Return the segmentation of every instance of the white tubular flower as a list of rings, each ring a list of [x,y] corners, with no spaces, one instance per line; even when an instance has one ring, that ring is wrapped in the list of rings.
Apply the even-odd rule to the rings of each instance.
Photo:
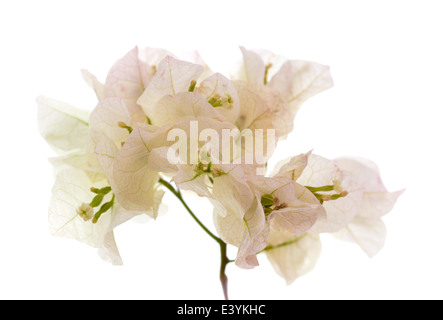
[[[174,95],[181,92],[188,92],[192,82],[197,80],[204,69],[203,66],[175,59],[171,56],[167,56],[158,65],[157,71],[146,89],[137,101],[137,103],[141,106],[145,113],[150,119],[155,117],[161,111],[157,110],[157,103],[164,97],[170,95]],[[153,121],[152,124],[159,125]]]
[[[218,214],[225,217],[228,211],[235,212],[241,219],[250,206],[254,195],[247,182],[245,176],[244,165],[231,163],[223,158],[223,145],[222,132],[236,130],[236,127],[230,122],[204,117],[199,117],[180,121],[174,125],[172,130],[180,129],[188,137],[183,145],[189,145],[186,153],[182,152],[180,158],[180,163],[177,164],[177,170],[173,175],[173,180],[180,189],[192,191],[200,196],[209,198],[215,207]],[[192,140],[192,136],[198,136],[198,141]],[[181,142],[179,140],[175,145]]]
[[[228,121],[234,124],[239,115],[240,107],[240,99],[233,83],[228,79],[219,73],[215,73],[205,79],[196,87],[195,92],[199,93],[204,96],[207,101]]]
[[[237,265],[243,268],[252,268],[259,264],[255,255],[267,247],[268,235],[273,232],[287,233],[295,237],[298,237],[306,233],[312,226],[323,209],[321,205],[317,202],[306,202],[301,200],[306,190],[287,178],[277,177],[249,176],[247,178],[250,185],[255,194],[255,198],[250,208],[246,213],[243,218],[236,216],[233,212],[229,212],[225,217],[218,215],[214,215],[214,218],[217,230],[223,240],[228,243],[235,245],[239,248],[236,261]]]
[[[161,126],[174,123],[186,117],[192,117],[203,116],[215,119],[222,119],[223,117],[216,108],[212,107],[203,95],[193,92],[181,92],[174,95],[167,95],[163,97],[156,103],[156,107],[149,114],[149,119],[157,126]]]
[[[92,219],[94,215],[94,213],[93,209],[90,205],[86,203],[82,203],[77,209],[76,211],[79,216],[85,221],[88,221]]]
[[[39,131],[59,156],[50,160],[55,169],[56,180],[53,188],[49,211],[50,231],[53,235],[76,239],[98,249],[102,258],[116,265],[123,264],[114,237],[114,228],[138,215],[145,215],[157,219],[165,190],[170,191],[184,206],[186,210],[198,224],[220,247],[220,280],[225,298],[228,298],[226,267],[232,260],[228,258],[227,243],[237,248],[235,263],[239,268],[250,269],[259,265],[257,254],[264,253],[277,273],[289,284],[313,269],[321,252],[320,233],[330,233],[338,239],[357,243],[370,258],[378,253],[384,244],[387,230],[381,218],[390,211],[403,191],[389,192],[382,183],[377,166],[368,160],[355,158],[327,159],[309,152],[280,161],[269,175],[265,175],[268,163],[278,141],[285,138],[293,129],[295,116],[305,100],[333,86],[329,67],[309,61],[290,60],[267,51],[253,51],[240,47],[243,58],[239,70],[228,79],[220,73],[213,72],[203,61],[197,52],[193,52],[189,60],[181,60],[163,49],[136,47],[113,64],[103,84],[90,71],[82,70],[83,78],[96,94],[98,102],[91,114],[62,102],[44,97],[37,98]],[[182,191],[190,191],[208,199],[213,206],[213,220],[218,236],[204,225],[186,203]]]
[[[180,189],[193,191],[200,196],[211,198],[221,214],[225,216],[226,208],[239,208],[238,203],[242,204],[238,214],[242,215],[251,204],[239,199],[249,198],[252,202],[253,195],[242,175],[241,167],[237,165],[222,164],[220,142],[219,138],[223,129],[230,130],[235,129],[234,125],[228,122],[206,117],[185,117],[172,124],[166,125],[153,132],[149,132],[141,128],[134,129],[115,158],[113,169],[113,174],[116,185],[115,190],[117,199],[127,210],[140,210],[152,204],[152,192],[156,187],[159,177],[159,172],[172,176],[174,181]],[[205,137],[205,132],[212,133]]]
[[[305,188],[286,178],[278,177],[270,177],[252,176],[249,180],[254,190],[260,194],[261,198],[261,202],[264,208],[265,215],[270,218],[270,225],[272,229],[282,232],[287,232],[297,236],[301,236],[310,229],[315,222],[319,214],[323,209],[320,203],[312,201],[306,202],[300,199],[306,191]],[[264,203],[266,195],[272,199],[272,203]]]
[[[325,186],[331,186],[329,191],[320,191],[316,194],[323,200],[323,206],[326,211],[326,215],[319,217],[316,223],[310,231],[310,233],[329,233],[338,231],[348,225],[355,217],[358,213],[361,206],[362,192],[361,187],[356,184],[355,177],[351,175],[346,171],[336,166],[334,162],[330,160],[314,154],[309,154],[307,158],[307,164],[304,170],[299,177],[295,177],[296,181],[302,185],[314,188],[321,188]],[[328,201],[333,194],[340,194],[344,191],[346,195],[338,198],[334,200]]]
[[[125,208],[130,211],[148,215],[153,218],[157,217],[159,206],[164,192],[155,186],[151,191],[150,197],[146,197],[146,201],[150,201],[149,206],[146,202],[144,206],[128,206],[125,201],[125,197],[120,195],[119,189],[114,178],[114,162],[115,158],[133,130],[139,128],[150,131],[155,131],[157,128],[148,125],[146,116],[140,106],[133,104],[128,106],[123,98],[117,97],[109,97],[101,100],[91,114],[89,126],[91,139],[94,145],[94,153],[105,174],[118,202]],[[158,180],[158,175],[153,173],[152,177],[155,181]]]
[[[115,226],[143,212],[124,211],[110,193],[97,201],[95,213],[91,204],[95,196],[90,190],[93,187],[113,185],[112,162],[122,143],[129,134],[128,129],[137,125],[149,127],[146,119],[140,107],[135,105],[129,108],[121,97],[105,97],[104,90],[94,78],[89,78],[98,95],[102,99],[91,115],[86,112],[59,101],[43,97],[38,97],[37,101],[39,108],[39,126],[41,134],[47,141],[61,155],[50,160],[55,169],[56,177],[49,213],[51,232],[56,235],[76,239],[100,249],[99,254],[108,261],[117,264],[122,264],[111,232]],[[156,215],[163,191],[159,191],[155,194],[152,207],[148,214],[152,216]],[[116,65],[108,78],[117,83],[116,76],[118,68],[122,67],[122,60]],[[132,80],[120,78],[122,88]],[[125,121],[126,129],[119,125]],[[128,63],[129,55],[124,60]],[[127,103],[130,96],[125,96]],[[126,73],[121,70],[121,74]],[[141,121],[146,123],[137,123]]]
[[[289,284],[313,269],[321,251],[321,243],[318,233],[328,232],[340,239],[357,243],[369,257],[374,256],[383,246],[386,234],[386,228],[380,218],[391,210],[396,200],[402,191],[388,192],[382,184],[378,170],[372,162],[362,159],[343,158],[332,161],[308,152],[297,156],[280,161],[273,170],[271,176],[289,179],[305,191],[300,193],[300,200],[307,203],[318,204],[322,203],[323,210],[319,210],[315,224],[304,235],[296,236],[284,231],[271,229],[268,239],[268,244],[265,250],[267,256],[275,270]]]
[[[319,216],[314,226],[309,230],[309,234],[332,233],[338,238],[357,243],[371,258],[383,248],[386,235],[386,229],[380,218],[391,211],[397,199],[404,191],[389,192],[383,184],[378,170],[375,164],[366,159],[350,158],[342,158],[334,160],[330,160],[314,154],[309,153],[285,160],[278,164],[279,170],[278,174],[290,177],[302,185],[306,186],[315,194],[318,199],[322,199],[326,214]]]
[[[92,151],[92,143],[89,138],[89,127],[86,114],[71,107],[67,109],[63,103],[45,98],[39,98],[39,124],[42,129],[42,134],[55,149],[63,153],[58,157],[50,160],[55,169],[56,179],[53,189],[49,212],[49,218],[50,230],[53,235],[76,239],[98,249],[102,258],[114,264],[123,264],[113,237],[113,228],[134,216],[136,214],[124,211],[116,204],[109,208],[107,214],[103,215],[93,224],[94,211],[90,204],[95,194],[90,191],[91,186],[97,187],[109,185],[105,175],[105,171],[100,165]],[[109,195],[104,202],[110,202]],[[79,114],[84,116],[80,119]]]
[[[109,97],[111,98],[106,98],[100,101],[94,109],[91,114],[89,122],[91,139],[96,144],[100,139],[100,135],[103,134],[115,142],[116,146],[120,148],[122,143],[126,140],[133,128],[140,126],[145,127],[147,126],[147,120],[145,116],[139,118],[138,121],[134,121],[132,116],[125,102],[121,98],[115,97]],[[137,108],[141,110],[140,106],[135,108]],[[137,115],[137,111],[133,110],[136,113]]]
[[[101,257],[110,262],[118,265],[122,263],[114,238],[113,229],[120,224],[128,220],[134,216],[132,213],[123,211],[117,203],[111,208],[109,214],[105,214],[95,223],[90,223],[94,213],[90,203],[94,195],[90,189],[91,185],[101,187],[106,185],[106,180],[99,181],[101,183],[94,182],[86,175],[84,171],[76,169],[65,169],[58,174],[53,188],[49,211],[49,218],[50,232],[54,235],[78,240],[88,245],[98,249]],[[110,195],[107,195],[104,201],[109,201]]]
[[[298,278],[309,272],[314,268],[321,253],[321,242],[319,236],[315,234],[305,233],[302,235],[295,235],[287,231],[271,229],[268,239],[265,251],[267,257],[278,274],[285,279],[288,285],[292,283]],[[325,209],[321,205],[318,199],[307,189],[296,182],[306,167],[310,153],[307,153],[280,161],[272,170],[271,176],[287,179],[294,182],[294,184],[298,190],[298,199],[303,202],[318,206],[317,215],[317,220],[324,218],[326,215]]]
[[[149,85],[137,101],[149,118],[152,124],[156,126],[161,126],[166,124],[170,124],[185,116],[203,116],[202,110],[205,113],[210,113],[209,117],[222,119],[234,123],[238,117],[239,111],[239,98],[233,83],[228,79],[219,73],[215,73],[210,75],[201,81],[202,74],[206,75],[210,72],[205,71],[204,65],[189,62],[177,59],[171,56],[167,56],[159,63],[157,71]]]

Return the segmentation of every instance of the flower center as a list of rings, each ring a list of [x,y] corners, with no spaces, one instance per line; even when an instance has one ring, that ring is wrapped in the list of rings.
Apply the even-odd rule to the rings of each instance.
[[[265,194],[261,196],[261,202],[265,215],[267,216],[272,212],[276,210],[280,210],[288,207],[288,203],[280,203],[280,200],[276,197],[275,197],[270,194]]]

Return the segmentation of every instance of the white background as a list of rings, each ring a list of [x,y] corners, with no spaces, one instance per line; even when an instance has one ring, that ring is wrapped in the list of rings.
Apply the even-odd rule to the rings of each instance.
[[[439,1],[191,1],[40,1],[0,1],[0,78],[2,118],[1,122],[0,299],[221,299],[222,295],[218,280],[219,257],[218,246],[192,220],[170,195],[164,197],[170,211],[164,216],[145,224],[127,223],[114,231],[125,266],[114,267],[102,261],[93,249],[73,240],[52,237],[48,232],[47,211],[53,180],[52,170],[47,158],[55,155],[38,134],[36,96],[45,95],[65,101],[84,109],[92,109],[96,101],[93,93],[81,79],[80,69],[86,68],[103,81],[113,63],[136,45],[164,48],[174,53],[197,49],[213,70],[226,74],[240,57],[239,44],[251,49],[266,49],[293,59],[311,60],[330,66],[335,86],[304,104],[295,121],[295,130],[274,156],[276,160],[310,150],[329,158],[346,155],[366,157],[378,163],[386,187],[391,191],[407,188],[392,212],[384,219],[388,228],[388,238],[384,250],[371,260],[356,246],[324,237],[322,255],[314,271],[289,286],[275,273],[265,258],[260,258],[261,265],[253,270],[242,270],[230,264],[227,269],[231,299],[443,299],[443,211],[441,205],[443,194],[442,156],[443,86],[442,8]],[[211,210],[206,202],[189,195],[189,204],[207,224],[211,225]],[[236,250],[229,250],[232,259]]]

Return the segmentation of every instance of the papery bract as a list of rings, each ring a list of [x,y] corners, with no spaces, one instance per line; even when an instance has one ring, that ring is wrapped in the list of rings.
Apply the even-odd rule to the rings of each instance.
[[[237,91],[233,83],[229,79],[218,73],[214,73],[214,74],[204,79],[197,87],[194,91],[203,95],[207,101],[213,101],[214,106],[223,116],[228,122],[234,123],[238,117],[239,114],[240,102]]]
[[[170,53],[162,49],[152,48],[147,48],[140,50],[137,46],[115,63],[109,71],[104,84],[100,83],[95,76],[86,70],[82,70],[83,77],[89,86],[93,88],[97,96],[98,100],[102,100],[106,98],[113,97],[121,98],[129,108],[138,107],[137,101],[154,76],[158,63]]]
[[[224,241],[239,247],[236,263],[239,267],[250,268],[258,265],[255,255],[264,249],[267,244],[267,238],[271,230],[289,233],[295,236],[299,236],[307,232],[315,222],[319,213],[323,209],[319,203],[314,204],[304,202],[298,199],[302,196],[304,190],[298,187],[291,180],[284,178],[275,178],[255,176],[249,176],[247,178],[251,187],[255,194],[255,198],[253,204],[243,218],[236,217],[234,213],[230,212],[224,217],[214,215],[215,224],[219,234]],[[274,204],[270,206],[271,212],[266,212],[261,200],[263,195],[272,195]]]
[[[88,145],[89,133],[88,123],[89,113],[85,111],[76,108],[66,103],[56,100],[41,96],[36,99],[39,107],[38,112],[38,121],[40,134],[54,149],[60,153],[74,150],[83,149]]]
[[[191,92],[181,92],[174,95],[167,95],[160,99],[150,114],[149,119],[157,126],[161,126],[173,123],[180,120],[185,117],[192,117],[203,116],[216,119],[222,119],[223,117],[215,108],[211,106],[203,95]]]
[[[248,50],[240,46],[242,60],[239,69],[228,78],[212,70],[195,51],[184,61],[164,49],[135,47],[114,63],[102,84],[90,71],[82,70],[83,79],[95,91],[98,102],[91,114],[62,102],[44,97],[38,97],[39,132],[59,155],[51,160],[56,178],[49,211],[50,231],[55,235],[76,239],[98,249],[101,256],[114,264],[122,263],[114,238],[114,228],[136,216],[147,215],[155,219],[159,214],[165,188],[174,195],[208,235],[220,245],[221,258],[220,279],[227,299],[226,265],[230,262],[225,245],[237,246],[236,265],[247,270],[259,265],[257,254],[265,253],[274,269],[289,284],[313,269],[321,252],[320,233],[330,233],[336,238],[357,243],[368,256],[374,256],[383,246],[386,236],[386,228],[381,218],[392,209],[402,191],[389,192],[382,183],[378,169],[371,161],[358,158],[342,158],[331,160],[309,152],[280,161],[269,174],[265,175],[268,163],[279,140],[286,138],[293,129],[295,117],[301,105],[311,97],[333,86],[328,66],[308,61],[290,60],[268,51]],[[213,206],[213,220],[218,236],[205,227],[185,202],[182,193],[185,189],[208,199]]]
[[[343,228],[351,222],[358,213],[360,209],[362,198],[362,193],[360,187],[356,184],[355,177],[346,171],[342,170],[338,167],[330,160],[311,153],[308,158],[308,162],[306,167],[300,177],[295,180],[302,185],[313,187],[319,187],[329,185],[336,185],[339,183],[342,189],[348,192],[347,196],[331,201],[326,201],[322,204],[326,211],[326,215],[318,219],[316,223],[310,231],[312,233],[334,232]]]
[[[335,165],[341,169],[350,173],[354,178],[356,186],[359,186],[362,193],[362,198],[359,210],[355,218],[344,228],[333,234],[337,238],[347,241],[357,243],[361,248],[369,257],[373,257],[383,248],[386,236],[386,228],[381,218],[391,211],[397,200],[404,190],[389,192],[383,184],[377,166],[372,162],[366,159],[358,158],[341,158],[334,160]]]
[[[146,115],[149,117],[156,113],[156,103],[165,96],[170,95],[174,95],[181,92],[187,92],[190,86],[192,81],[197,81],[204,68],[200,65],[178,60],[170,56],[168,56],[160,62],[158,66],[157,71],[146,89],[140,97],[137,102],[143,109]],[[153,125],[158,125],[154,121]]]
[[[346,191],[346,195],[332,201],[326,201],[322,204],[326,211],[326,216],[320,216],[316,223],[309,232],[313,234],[320,233],[337,233],[337,237],[355,242],[372,258],[383,246],[385,237],[385,228],[380,218],[390,211],[403,191],[388,192],[381,181],[379,171],[373,163],[366,159],[352,158],[344,158],[331,160],[309,153],[307,157],[305,168],[300,176],[295,175],[294,180],[306,186],[319,187],[330,185],[334,187],[334,192]],[[288,166],[282,165],[280,172],[293,173]],[[297,159],[291,161],[297,163]]]
[[[159,173],[149,168],[149,156],[150,150],[156,146],[158,142],[155,138],[152,138],[151,133],[140,128],[136,128],[129,136],[121,149],[115,156],[112,171],[115,181],[114,190],[117,195],[117,199],[125,209],[133,211],[149,211],[153,209],[154,205],[155,193],[158,187]]]
[[[53,235],[76,239],[85,243],[88,245],[99,249],[100,256],[107,261],[117,265],[123,264],[115,242],[113,228],[135,216],[129,212],[124,211],[117,205],[114,206],[111,213],[102,217],[96,224],[83,220],[76,211],[82,204],[91,201],[92,192],[89,190],[91,185],[100,186],[106,186],[106,180],[102,180],[100,183],[94,182],[82,171],[77,169],[67,169],[60,172],[57,176],[53,189],[49,212],[49,219],[50,231]]]
[[[316,94],[332,87],[333,83],[328,67],[314,62],[298,60],[289,60],[283,63],[278,63],[279,69],[273,73],[273,77],[269,79],[264,77],[268,75],[269,69],[276,68],[271,64],[266,65],[259,53],[241,47],[243,58],[243,65],[238,75],[233,77],[249,83],[266,85],[279,92],[284,100],[288,103],[294,114],[297,112],[303,102]],[[269,57],[270,53],[265,53],[264,56]],[[279,60],[284,60],[280,57]]]
[[[306,234],[301,236],[296,236],[290,233],[271,230],[271,231],[267,240],[267,245],[271,249],[266,251],[266,255],[267,257],[278,274],[286,280],[287,284],[291,284],[298,278],[313,270],[320,255],[322,247],[319,235]]]
[[[39,105],[39,127],[44,138],[61,154],[57,157],[50,160],[54,166],[56,177],[49,213],[51,232],[55,235],[77,239],[89,245],[99,249],[100,256],[116,265],[122,263],[113,235],[113,229],[121,223],[132,218],[141,212],[129,212],[122,209],[118,204],[114,204],[111,209],[112,213],[103,216],[95,223],[82,219],[78,213],[80,208],[93,199],[94,193],[90,191],[91,187],[102,187],[110,184],[112,177],[109,173],[109,164],[110,156],[115,154],[118,146],[104,132],[115,138],[116,131],[125,132],[111,121],[107,125],[107,120],[113,119],[112,115],[119,112],[119,104],[105,104],[109,113],[105,112],[99,117],[97,112],[90,117],[88,112],[83,111],[59,101],[43,97],[39,97],[37,101]],[[91,129],[90,119],[95,129]],[[114,115],[115,119],[120,117]]]

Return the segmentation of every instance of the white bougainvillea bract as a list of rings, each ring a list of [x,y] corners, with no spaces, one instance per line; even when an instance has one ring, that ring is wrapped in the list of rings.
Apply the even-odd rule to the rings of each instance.
[[[112,66],[104,82],[100,82],[91,72],[82,69],[82,77],[97,95],[97,104],[91,113],[60,101],[42,96],[37,98],[39,131],[58,155],[50,160],[54,168],[55,178],[49,210],[49,223],[51,234],[76,239],[97,249],[103,259],[117,265],[123,264],[114,236],[114,228],[141,214],[157,220],[165,192],[172,192],[203,230],[220,245],[221,259],[220,278],[225,298],[229,298],[225,268],[228,263],[235,263],[239,268],[250,269],[259,266],[258,255],[266,256],[277,273],[289,284],[313,269],[321,252],[321,234],[328,233],[339,239],[355,243],[371,258],[383,248],[386,236],[386,228],[381,218],[393,208],[402,191],[389,192],[383,184],[377,166],[369,160],[356,157],[328,159],[310,150],[279,162],[272,168],[267,166],[276,146],[292,132],[297,112],[306,100],[334,86],[329,67],[314,62],[288,59],[266,51],[248,50],[242,47],[239,68],[229,76],[213,71],[197,53],[192,59],[184,60],[162,49],[135,47]],[[213,204],[213,227],[206,227],[201,223],[196,212],[185,202],[185,190],[206,198]],[[225,250],[228,245],[237,247],[236,256],[229,260]]]

